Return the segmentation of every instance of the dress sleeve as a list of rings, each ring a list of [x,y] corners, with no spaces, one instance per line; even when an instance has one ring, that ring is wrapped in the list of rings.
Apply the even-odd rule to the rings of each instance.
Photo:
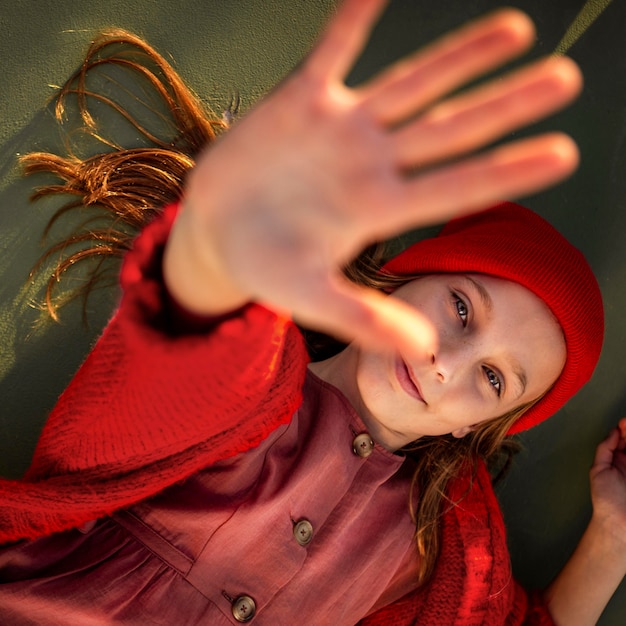
[[[124,262],[121,275],[123,294],[120,306],[104,332],[51,413],[35,452],[32,464],[23,481],[0,481],[0,543],[39,536],[75,526],[143,499],[213,463],[256,446],[279,425],[288,421],[300,404],[307,359],[302,337],[291,321],[255,304],[216,319],[189,321],[171,302],[163,284],[161,266],[164,246],[178,209],[172,205],[140,235]]]
[[[410,626],[418,624],[435,624],[442,626],[555,626],[540,593],[528,593],[513,579],[503,518],[486,467],[481,462],[474,471],[468,470],[449,486],[448,493],[451,502],[458,503],[444,513],[441,522],[441,549],[433,575],[424,586],[370,615],[360,622],[360,626]]]

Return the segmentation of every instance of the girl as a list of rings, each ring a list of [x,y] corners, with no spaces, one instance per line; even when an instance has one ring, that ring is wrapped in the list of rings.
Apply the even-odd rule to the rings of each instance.
[[[592,472],[594,516],[572,560],[544,594],[527,595],[511,578],[503,526],[485,463],[492,461],[506,436],[534,425],[560,408],[592,374],[603,342],[602,306],[598,286],[582,256],[542,219],[518,205],[501,204],[484,213],[452,220],[439,237],[416,244],[380,268],[365,260],[348,271],[367,275],[359,287],[344,280],[337,269],[371,240],[553,182],[574,169],[577,153],[569,140],[554,134],[441,165],[570,100],[580,85],[576,68],[566,59],[543,62],[505,80],[435,105],[442,95],[523,49],[533,34],[526,17],[504,10],[469,26],[351,92],[339,83],[383,3],[352,0],[342,6],[320,44],[300,70],[191,165],[200,147],[221,123],[206,119],[165,61],[141,42],[126,38],[162,72],[156,78],[182,133],[170,148],[108,153],[83,162],[46,155],[31,156],[31,169],[49,168],[67,180],[49,190],[82,194],[84,201],[104,203],[132,224],[148,193],[164,202],[181,194],[180,181],[187,170],[182,203],[175,202],[145,228],[125,260],[121,278],[125,294],[116,315],[52,413],[24,481],[2,483],[2,541],[9,542],[0,555],[0,617],[10,624],[225,624],[251,621],[263,624],[453,624],[593,624],[625,572],[625,422],[600,446]],[[309,365],[303,336],[290,320],[350,341],[344,349]],[[98,237],[123,248],[124,234],[112,230]],[[130,65],[147,76],[143,62]],[[83,72],[77,89],[84,98]]]

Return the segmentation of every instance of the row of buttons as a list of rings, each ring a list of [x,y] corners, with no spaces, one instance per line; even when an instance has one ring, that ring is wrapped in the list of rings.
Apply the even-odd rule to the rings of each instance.
[[[233,617],[239,622],[246,622],[251,620],[254,616],[256,612],[256,604],[253,598],[247,595],[240,595],[231,602],[231,609]],[[304,546],[308,545],[312,539],[313,535],[313,527],[309,520],[302,519],[293,523],[293,534],[295,539],[299,545]]]
[[[239,622],[247,622],[253,619],[256,612],[256,603],[252,597],[244,594],[239,596],[231,601],[231,609],[233,617]],[[299,545],[304,546],[308,545],[311,541],[313,536],[313,527],[309,520],[302,519],[293,523],[293,534],[295,539]],[[362,433],[355,436],[352,443],[353,453],[362,458],[366,458],[372,454],[375,445],[368,433]]]

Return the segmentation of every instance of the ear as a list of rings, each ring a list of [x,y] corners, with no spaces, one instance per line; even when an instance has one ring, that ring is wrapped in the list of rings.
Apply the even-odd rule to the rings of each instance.
[[[455,430],[450,433],[453,437],[458,438],[462,438],[474,430],[474,426],[472,425],[468,425]]]

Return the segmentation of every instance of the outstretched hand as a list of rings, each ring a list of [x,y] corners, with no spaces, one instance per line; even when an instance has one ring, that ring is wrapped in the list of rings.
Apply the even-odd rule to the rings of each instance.
[[[352,90],[342,82],[368,39],[369,32],[386,3],[382,0],[345,0],[312,53],[295,72],[201,156],[188,181],[183,209],[169,241],[165,259],[165,279],[174,296],[190,309],[200,313],[216,313],[254,299],[295,316],[302,323],[372,347],[403,346],[403,350],[421,350],[429,340],[429,329],[402,303],[353,286],[341,277],[340,268],[366,245],[414,227],[430,224],[550,185],[572,172],[577,163],[577,149],[569,138],[557,133],[518,141],[478,154],[473,153],[509,132],[541,118],[570,101],[579,91],[582,77],[573,62],[562,57],[545,60],[446,100],[445,96],[523,52],[534,39],[533,26],[526,16],[512,9],[499,11],[464,27],[387,69],[369,82]]]

